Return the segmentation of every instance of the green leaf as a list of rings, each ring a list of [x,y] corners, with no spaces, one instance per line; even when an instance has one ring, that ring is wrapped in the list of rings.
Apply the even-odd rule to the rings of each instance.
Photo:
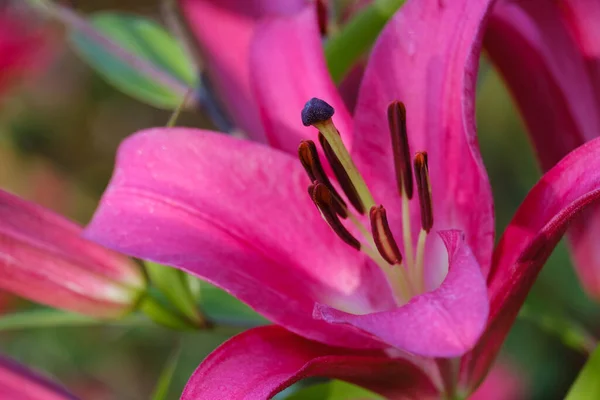
[[[4,331],[63,326],[80,327],[98,325],[108,325],[115,326],[122,325],[126,326],[147,324],[147,319],[140,315],[132,314],[120,320],[107,320],[97,319],[82,315],[59,310],[42,308],[43,309],[36,309],[7,314],[0,316],[0,331]]]
[[[178,345],[170,356],[159,378],[151,398],[153,400],[166,400],[171,382],[173,379],[179,357],[181,353],[181,347]]]
[[[171,304],[180,311],[193,322],[199,325],[203,324],[203,319],[197,308],[195,299],[190,288],[187,274],[180,270],[151,262],[145,262],[147,272],[153,285],[161,291]]]
[[[327,41],[325,47],[325,56],[330,73],[335,82],[340,82],[345,76],[360,57],[366,53],[370,48],[387,22],[406,0],[375,0],[369,5],[365,7],[357,14],[336,34]]]
[[[594,351],[584,366],[564,400],[577,400],[600,399],[600,345]]]
[[[268,321],[242,302],[224,291],[216,287],[205,282],[201,282],[200,287],[200,301],[203,312],[209,320],[221,325],[250,327],[267,324]]]
[[[334,380],[329,382],[315,385],[299,390],[287,398],[287,400],[309,400],[313,399],[334,400],[346,400],[350,399],[371,400],[384,400],[385,398],[364,388],[342,381]]]
[[[176,330],[185,331],[195,330],[199,328],[197,325],[191,322],[177,311],[166,305],[157,298],[153,297],[151,290],[142,300],[139,306],[139,310],[148,316],[153,321],[160,325]]]
[[[528,321],[546,333],[557,338],[566,346],[583,353],[588,354],[595,348],[595,341],[591,335],[578,323],[556,309],[551,313],[540,307],[533,307],[529,304],[525,304],[522,308],[518,316],[520,320]]]
[[[158,24],[144,17],[121,13],[100,12],[92,15],[89,21],[92,26],[88,26],[83,22],[76,19],[69,25],[72,29],[70,39],[74,49],[83,59],[101,75],[118,89],[141,101],[160,108],[175,109],[180,104],[189,87],[195,87],[198,82],[193,64],[178,41]],[[68,13],[69,18],[74,17]]]

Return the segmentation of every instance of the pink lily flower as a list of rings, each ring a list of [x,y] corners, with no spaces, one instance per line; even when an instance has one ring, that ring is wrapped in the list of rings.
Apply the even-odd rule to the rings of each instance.
[[[114,176],[85,235],[124,253],[180,268],[222,287],[282,327],[261,327],[246,332],[221,345],[194,373],[182,398],[187,399],[266,399],[299,379],[314,375],[347,379],[394,398],[432,398],[451,391],[459,378],[459,392],[471,393],[485,376],[534,279],[573,215],[599,195],[600,177],[583,175],[583,166],[595,165],[600,142],[594,141],[568,155],[533,188],[495,250],[493,246],[493,204],[488,181],[477,147],[474,120],[474,86],[483,29],[490,10],[491,0],[408,1],[383,32],[375,46],[366,69],[353,119],[346,109],[325,68],[313,6],[290,18],[267,21],[256,28],[251,53],[251,76],[269,147],[205,131],[183,128],[145,130],[126,140],[120,147]],[[326,100],[311,99],[303,113],[303,123],[316,126],[320,132],[298,126],[298,112],[312,95]],[[319,138],[329,165],[323,168],[314,143]],[[460,378],[455,375],[454,361],[439,359],[461,357]],[[421,151],[415,159],[414,183],[409,148]]]
[[[26,201],[4,191],[0,191],[0,288],[21,296],[50,306],[100,318],[115,318],[130,312],[134,307],[145,287],[145,280],[139,267],[126,257],[104,248],[81,237],[82,228],[58,215],[35,204]]]
[[[486,32],[484,44],[492,60],[504,77],[522,113],[535,147],[543,170],[548,170],[570,151],[584,143],[600,135],[600,23],[600,1],[568,0],[553,2],[535,0],[531,1],[499,1],[495,7]],[[583,286],[592,297],[600,301],[600,255],[597,244],[600,233],[600,210],[597,206],[588,210],[572,223],[568,236],[575,265]]]
[[[19,400],[29,400],[33,399],[40,400],[75,400],[76,398],[61,386],[6,357],[0,356],[0,397],[4,399]]]

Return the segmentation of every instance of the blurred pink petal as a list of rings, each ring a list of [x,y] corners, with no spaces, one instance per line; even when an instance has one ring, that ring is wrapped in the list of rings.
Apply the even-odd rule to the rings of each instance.
[[[495,364],[481,385],[469,398],[469,400],[523,400],[527,398],[526,382],[524,380],[524,374],[520,370],[509,363],[504,362],[500,362]]]
[[[391,399],[429,398],[435,395],[437,391],[424,373],[418,368],[406,360],[389,358],[382,352],[360,352],[331,347],[304,339],[276,326],[267,326],[249,330],[227,341],[211,354],[196,370],[188,382],[181,398],[183,400],[218,400],[222,399],[237,400],[252,400],[269,399],[280,391],[303,378],[312,377],[331,377],[345,380],[368,388],[382,394]]]
[[[521,110],[534,144],[543,169],[548,170],[569,152],[587,141],[600,136],[600,39],[600,23],[600,1],[570,0],[549,3],[543,0],[523,1],[499,1],[491,17],[485,39],[485,45],[492,59],[506,80]],[[600,300],[600,255],[597,244],[600,233],[600,207],[595,206],[585,212],[573,222],[568,235],[576,267],[583,285],[592,296]]]
[[[0,398],[14,400],[77,400],[74,396],[68,392],[61,386],[6,357],[0,356]]]
[[[31,27],[31,22],[23,15],[0,8],[0,93],[4,93],[11,84],[17,79],[22,78],[42,69],[48,59],[50,52],[50,45],[51,37],[45,29],[41,27]]]
[[[51,212],[8,193],[0,190],[0,287],[8,291],[44,304],[97,317],[116,317],[131,310],[145,285],[143,276],[137,265],[124,257],[80,237],[82,231],[80,227]]]
[[[201,49],[208,73],[223,103],[229,110],[234,120],[248,135],[256,140],[265,141],[264,132],[259,117],[259,112],[250,90],[249,59],[249,51],[250,41],[258,22],[263,19],[283,15],[288,15],[298,11],[310,1],[307,0],[178,0],[181,10]]]

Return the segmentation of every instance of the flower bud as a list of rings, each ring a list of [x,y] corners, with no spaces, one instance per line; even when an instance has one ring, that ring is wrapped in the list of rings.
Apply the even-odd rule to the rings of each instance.
[[[140,267],[128,258],[85,239],[81,235],[81,227],[50,211],[0,190],[0,288],[49,306],[101,318],[114,318],[124,315],[134,308],[145,289],[146,281]]]

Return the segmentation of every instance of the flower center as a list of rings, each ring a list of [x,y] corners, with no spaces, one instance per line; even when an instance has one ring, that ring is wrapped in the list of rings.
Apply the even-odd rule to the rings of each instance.
[[[335,110],[323,100],[314,98],[307,102],[302,112],[302,121],[305,126],[313,126],[319,130],[319,141],[323,152],[341,190],[355,211],[350,209],[344,199],[332,184],[323,167],[315,143],[309,140],[301,142],[298,149],[299,158],[311,181],[308,191],[309,195],[324,219],[342,241],[371,258],[381,269],[386,277],[398,304],[404,304],[413,297],[426,291],[424,276],[424,256],[427,237],[433,225],[433,215],[431,191],[426,152],[417,152],[411,163],[406,121],[406,110],[403,103],[396,101],[388,106],[388,116],[397,185],[402,204],[402,232],[405,258],[401,252],[389,226],[386,210],[383,205],[377,205],[363,178],[358,171],[332,120]],[[421,216],[421,228],[415,249],[412,240],[409,203],[413,196],[413,163]],[[362,236],[362,241],[354,236],[342,220],[350,221]],[[363,215],[369,209],[370,230],[363,224],[359,215]]]

